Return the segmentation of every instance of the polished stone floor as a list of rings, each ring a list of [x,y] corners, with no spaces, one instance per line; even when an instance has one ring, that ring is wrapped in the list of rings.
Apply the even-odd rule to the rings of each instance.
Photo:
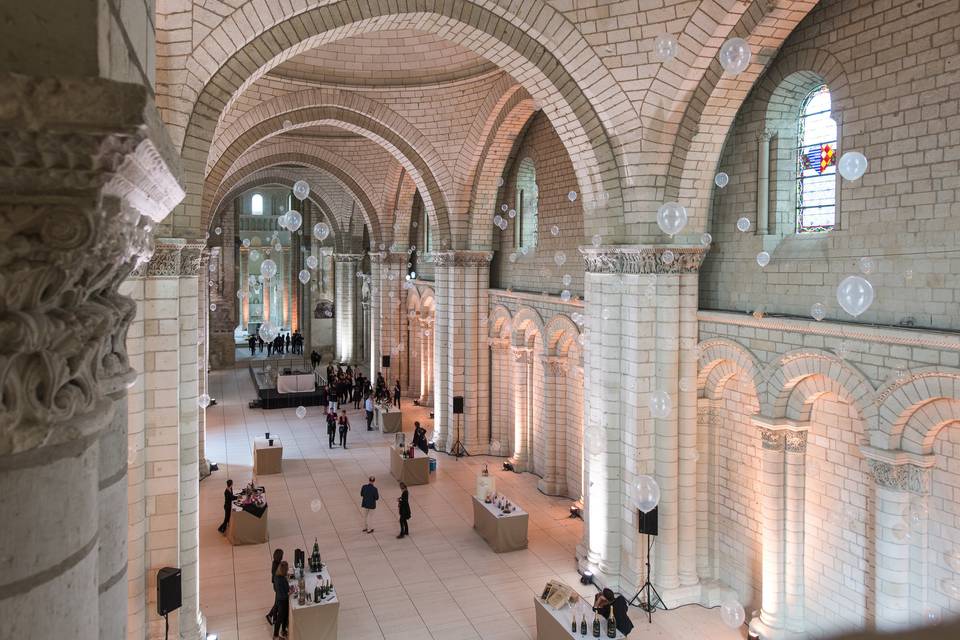
[[[569,500],[544,496],[536,490],[536,476],[495,471],[498,491],[513,498],[530,513],[528,550],[496,555],[472,529],[471,496],[480,467],[486,460],[494,470],[501,459],[486,457],[455,459],[439,453],[437,472],[431,485],[411,487],[410,538],[398,539],[396,504],[399,490],[389,471],[388,445],[394,436],[366,431],[362,411],[349,411],[353,426],[346,449],[328,449],[325,425],[316,407],[301,421],[293,410],[255,411],[246,406],[254,392],[247,369],[210,373],[210,393],[219,402],[207,410],[206,455],[221,468],[201,483],[201,604],[209,630],[223,640],[268,639],[272,632],[263,617],[274,599],[268,576],[272,551],[279,546],[292,561],[294,548],[310,549],[316,537],[340,598],[339,638],[343,640],[528,640],[536,637],[533,600],[548,579],[559,578],[590,595],[592,587],[580,587],[573,557],[583,522],[568,517]],[[270,543],[233,548],[216,530],[222,516],[222,491],[229,476],[239,488],[252,478],[251,440],[268,430],[280,436],[284,445],[283,474],[257,478],[268,490]],[[717,611],[688,607],[655,615],[653,624],[648,626],[638,609],[630,610],[637,628],[630,636],[677,640],[693,638],[730,639],[742,636],[722,626]],[[372,519],[374,534],[361,533],[358,491],[369,475],[375,475],[382,499]],[[431,427],[426,411],[404,401],[404,429],[411,433],[414,418]]]

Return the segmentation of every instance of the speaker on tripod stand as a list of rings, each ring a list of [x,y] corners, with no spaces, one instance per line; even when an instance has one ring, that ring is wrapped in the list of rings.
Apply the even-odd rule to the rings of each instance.
[[[463,396],[454,396],[452,399],[452,405],[453,413],[456,417],[456,439],[449,452],[458,459],[463,456],[468,456],[470,455],[460,440],[460,420],[464,410],[464,400]]]
[[[651,581],[651,553],[654,539],[658,534],[658,506],[645,513],[638,509],[639,522],[638,527],[640,533],[647,536],[646,577],[644,584],[631,600],[629,604],[635,604],[648,613],[648,623],[652,623],[652,611],[657,608],[667,609]]]

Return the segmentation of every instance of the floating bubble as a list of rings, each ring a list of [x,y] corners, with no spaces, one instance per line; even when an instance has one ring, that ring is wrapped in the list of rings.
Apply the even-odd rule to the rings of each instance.
[[[517,213],[515,209],[511,209],[506,213],[508,213],[508,217],[511,218],[511,219],[516,217]]]
[[[872,285],[864,278],[860,276],[848,276],[841,281],[837,288],[837,299],[841,307],[849,314],[855,317],[859,316],[870,307],[874,299],[874,291]]]
[[[211,402],[211,397],[207,393],[203,393],[198,396],[198,403],[200,407],[205,409],[210,406]]]
[[[221,235],[222,233],[222,228],[218,226],[214,229],[214,233],[217,235]]]
[[[494,225],[499,226],[503,220],[503,218],[498,214],[494,216],[493,221]]]
[[[517,261],[518,257],[517,253],[516,252],[512,252],[509,256],[508,258],[511,263],[515,263]]]
[[[261,264],[261,273],[265,278],[269,279],[276,275],[277,271],[277,266],[275,262],[270,259],[265,259]]]
[[[563,284],[565,287],[569,287],[572,282],[572,276],[569,274],[564,274],[561,279]]]
[[[568,302],[571,298],[571,292],[565,289],[561,292],[560,297],[563,302]]]
[[[713,239],[711,233],[706,232],[701,235],[700,241],[701,245],[706,247],[711,245]]]
[[[690,390],[690,380],[684,377],[679,380],[678,386],[681,391],[686,392]]]
[[[665,418],[670,415],[672,408],[672,401],[668,393],[662,390],[658,390],[651,393],[648,402],[648,404],[651,416],[655,418]]]
[[[505,183],[505,181],[503,177],[498,177],[497,182],[497,186],[499,187],[503,187]]]
[[[210,309],[210,311],[216,311],[217,307],[218,306],[214,303],[211,303],[209,307]]]
[[[720,613],[721,619],[726,626],[732,629],[737,629],[743,625],[745,620],[745,612],[743,606],[735,600],[730,599],[722,603],[720,607]]]
[[[212,273],[213,273],[216,271],[216,267],[217,268],[215,263],[210,263],[208,267],[208,271]]]
[[[294,210],[291,210],[286,213],[286,227],[292,232],[296,232],[302,226],[302,215],[298,212]]]
[[[310,271],[304,269],[299,271],[298,276],[299,281],[303,284],[307,284],[310,280],[311,276]]]
[[[288,119],[286,119],[282,121],[282,126],[284,129],[288,129],[292,127],[293,125],[292,121]]]
[[[251,240],[248,238],[243,238],[242,243],[243,247],[248,248],[251,246]]]
[[[524,256],[526,256],[529,252],[529,248],[524,246],[519,249],[520,254]]]
[[[324,240],[329,236],[330,232],[330,226],[323,222],[317,222],[313,227],[313,234],[316,239],[320,240]]]
[[[610,319],[612,314],[611,315],[611,311],[608,308],[604,308],[601,313],[601,318],[606,321]]]
[[[557,266],[560,267],[564,265],[567,259],[566,253],[559,251],[554,254],[554,261]]]
[[[550,229],[551,235],[554,236],[558,236],[560,232],[559,226],[557,225],[552,225]]]
[[[634,502],[637,508],[644,513],[648,513],[658,506],[661,495],[661,491],[657,482],[653,477],[646,475],[640,475],[632,487]]]
[[[674,58],[678,51],[678,42],[675,36],[671,34],[660,34],[655,38],[654,45],[654,56],[661,62],[666,62]]]
[[[307,267],[311,269],[317,269],[319,262],[315,256],[312,255],[307,257],[306,262]]]
[[[675,255],[673,251],[668,249],[664,251],[661,255],[661,261],[666,265],[672,265],[675,259]]]
[[[757,264],[762,268],[768,265],[770,261],[771,257],[769,253],[765,251],[762,251],[757,254],[756,259]]]
[[[740,217],[736,223],[736,227],[739,231],[744,232],[748,231],[751,227],[751,223],[749,219],[745,217]]]
[[[296,198],[301,201],[305,200],[308,196],[310,192],[310,186],[305,180],[299,180],[294,183],[293,188],[293,193]]]
[[[593,246],[595,247],[599,247],[602,243],[602,238],[599,234],[595,234],[594,236],[593,234],[591,241]]]
[[[573,202],[577,200],[578,195],[576,191],[569,191],[567,195],[569,201]]]
[[[657,213],[657,223],[660,229],[666,234],[672,237],[678,233],[686,226],[688,219],[688,215],[685,207],[675,202],[667,202],[659,207]]]
[[[870,275],[875,271],[876,267],[876,263],[873,258],[868,256],[863,256],[858,261],[858,267],[862,274],[866,275]]]
[[[323,502],[319,499],[313,499],[310,504],[311,512],[317,513],[321,511],[323,507]]]
[[[736,37],[728,39],[721,47],[719,54],[720,63],[724,70],[733,75],[736,75],[744,71],[749,65],[751,58],[751,52],[750,47],[747,41],[741,38]]]
[[[862,153],[855,151],[851,151],[843,154],[838,163],[838,171],[845,180],[854,181],[863,176],[868,166],[868,162],[866,158]]]
[[[305,407],[303,406],[298,406],[296,409],[296,415],[299,419],[303,419],[306,415],[307,411]]]
[[[262,323],[258,331],[259,336],[266,342],[272,342],[278,334],[277,329],[269,321]]]
[[[810,312],[811,316],[817,321],[821,321],[825,318],[826,314],[826,308],[824,304],[817,302],[812,305]]]
[[[723,172],[720,172],[715,175],[714,181],[717,186],[722,189],[726,187],[729,182],[729,177],[727,173]]]

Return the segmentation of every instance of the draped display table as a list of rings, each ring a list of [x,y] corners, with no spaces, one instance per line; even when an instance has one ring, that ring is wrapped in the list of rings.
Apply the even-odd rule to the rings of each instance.
[[[267,526],[268,522],[267,506],[264,506],[259,517],[255,514],[259,509],[248,510],[239,508],[235,505],[232,511],[226,534],[227,539],[234,545],[258,544],[268,542]]]
[[[283,449],[282,444],[279,438],[274,437],[269,439],[263,438],[255,438],[253,446],[254,450],[253,463],[253,470],[255,475],[260,475],[277,474],[282,473],[282,457]],[[273,445],[269,444],[272,439]]]
[[[429,457],[418,449],[414,449],[414,457],[404,459],[399,448],[390,446],[390,462],[391,474],[400,482],[404,482],[407,486],[429,484],[430,480],[429,467]]]
[[[375,422],[378,428],[384,433],[396,433],[402,431],[402,412],[398,410],[397,411],[383,412],[377,406],[375,409]]]
[[[488,475],[478,475],[477,477],[475,497],[482,501],[489,495],[495,493],[496,487],[495,477]]]
[[[559,609],[555,609],[538,598],[534,597],[535,603],[536,625],[536,640],[567,640],[574,638],[581,640],[585,637],[592,638],[592,630],[593,616],[592,612],[586,616],[588,628],[587,636],[571,633],[571,619],[576,614],[578,626],[584,611],[591,611],[591,606],[584,607],[580,613],[575,613],[575,609],[568,604]],[[600,618],[603,624],[601,637],[606,639],[606,619]],[[615,638],[622,639],[626,637],[618,631]]]
[[[495,504],[488,504],[473,496],[474,527],[496,553],[500,553],[527,548],[528,540],[528,514],[518,507],[509,514],[502,514]]]
[[[289,610],[289,639],[294,640],[337,640],[338,633],[339,602],[335,587],[331,594],[322,603],[308,602],[301,606],[296,597],[291,596]],[[307,573],[305,577],[305,585],[306,593],[313,594],[315,587],[320,580],[330,580],[330,576],[325,565],[323,569],[319,574]]]
[[[315,391],[315,381],[314,374],[311,373],[279,375],[277,379],[276,389],[278,393],[294,393],[311,392]]]

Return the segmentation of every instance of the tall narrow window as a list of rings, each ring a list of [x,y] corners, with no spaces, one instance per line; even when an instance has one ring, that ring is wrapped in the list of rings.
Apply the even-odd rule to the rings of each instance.
[[[432,229],[429,218],[425,210],[423,213],[423,239],[422,243],[423,251],[428,252],[432,252],[433,247]]]
[[[533,161],[529,158],[524,158],[518,168],[516,182],[516,193],[515,244],[519,247],[533,248],[537,246],[538,223],[538,189],[536,183],[536,170]]]
[[[798,120],[798,138],[796,192],[796,233],[824,232],[834,228],[836,221],[836,189],[837,125],[831,117],[831,99],[828,86],[822,85],[811,92],[803,101]]]
[[[251,201],[251,211],[252,215],[263,215],[263,209],[264,203],[262,194],[253,194]]]

